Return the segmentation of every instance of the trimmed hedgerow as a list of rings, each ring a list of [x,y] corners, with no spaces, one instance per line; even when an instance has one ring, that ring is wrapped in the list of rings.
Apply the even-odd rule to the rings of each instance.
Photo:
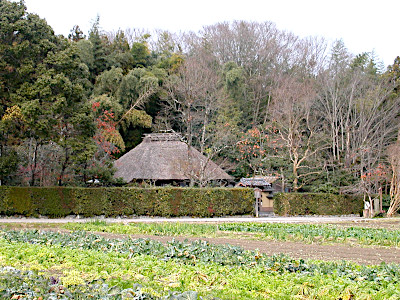
[[[191,216],[206,217],[227,215],[246,214],[252,213],[254,198],[252,189],[232,188],[176,188],[172,187],[140,188],[88,188],[66,187],[4,187],[0,188],[0,214],[11,215],[21,215],[30,216],[43,215],[51,217],[61,217],[73,214],[87,217],[100,215],[111,216],[126,215],[175,217],[182,216]]]
[[[361,196],[353,195],[343,195],[319,193],[281,193],[274,196],[274,213],[280,215],[338,215],[361,214],[363,207],[363,201]]]
[[[18,214],[30,216],[35,214],[34,204],[32,200],[31,194],[31,190],[26,188],[17,188],[9,187],[5,197],[5,202],[7,206],[7,210],[6,213],[14,214]]]
[[[254,198],[252,189],[232,188],[181,188],[169,187],[143,188],[124,187],[114,188],[43,187],[14,187],[0,186],[0,214],[11,215],[62,217],[75,214],[89,217],[101,215],[110,216],[128,215],[173,217],[186,216],[206,217],[243,214],[253,213]],[[274,195],[274,212],[278,215],[337,215],[358,214],[362,213],[363,203],[361,196],[327,194],[319,193],[284,193]]]
[[[8,210],[8,198],[9,188],[5,186],[1,187],[0,188],[0,214],[5,214]]]
[[[56,188],[58,187],[50,189],[46,188],[41,188],[29,189],[32,203],[33,201],[34,214],[39,215],[44,215],[54,217],[60,217],[65,216],[71,214],[76,206],[75,198],[73,193],[73,189],[69,188]]]

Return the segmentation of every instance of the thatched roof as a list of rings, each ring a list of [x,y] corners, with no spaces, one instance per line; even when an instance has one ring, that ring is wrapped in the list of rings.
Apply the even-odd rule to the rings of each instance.
[[[198,179],[202,177],[203,181],[225,179],[229,180],[233,179],[217,165],[192,147],[181,141],[180,135],[173,133],[165,133],[161,134],[151,134],[145,135],[143,142],[113,163],[117,170],[114,176],[116,178],[122,177],[126,182],[130,182],[134,180],[189,180],[192,178]]]

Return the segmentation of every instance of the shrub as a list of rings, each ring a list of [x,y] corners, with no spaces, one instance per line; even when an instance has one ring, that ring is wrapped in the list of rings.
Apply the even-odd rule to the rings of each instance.
[[[73,211],[76,214],[82,215],[88,217],[99,215],[107,215],[107,213],[111,207],[110,202],[108,197],[107,188],[74,188],[74,196],[76,203],[75,207]]]
[[[5,186],[0,186],[0,214],[6,214],[9,209],[8,200],[9,188]]]
[[[88,217],[101,215],[110,216],[126,215],[176,217],[181,216],[190,216],[205,217],[253,213],[253,193],[252,189],[204,188],[183,188],[167,187],[145,188],[119,187],[85,188],[63,187],[1,187],[0,189],[0,213],[8,215],[16,214],[28,216],[35,215],[43,215],[51,217],[61,217],[73,214],[82,215]]]
[[[274,213],[280,215],[337,215],[360,214],[362,213],[363,205],[363,201],[361,196],[353,195],[343,195],[320,193],[281,193],[274,196]]]
[[[35,208],[35,213],[41,215],[45,215],[51,217],[64,217],[73,214],[73,210],[76,206],[76,203],[74,195],[74,188],[67,188],[55,187],[53,188],[30,188],[31,196],[31,200]]]
[[[27,216],[31,216],[35,213],[34,204],[32,200],[31,193],[31,189],[25,187],[17,188],[11,187],[8,189],[7,198],[4,200],[7,204],[7,209],[6,214],[19,214]]]

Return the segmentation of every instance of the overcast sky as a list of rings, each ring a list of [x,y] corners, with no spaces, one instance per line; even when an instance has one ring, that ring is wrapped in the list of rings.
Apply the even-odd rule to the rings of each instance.
[[[277,25],[278,29],[290,31],[299,36],[321,36],[331,41],[342,39],[349,50],[355,54],[374,51],[378,57],[386,66],[393,63],[396,56],[400,55],[399,20],[400,0],[286,0],[204,0],[200,1],[180,0],[114,0],[110,1],[98,0],[25,0],[29,12],[33,12],[46,19],[53,28],[57,34],[67,35],[74,25],[79,25],[86,35],[94,18],[99,14],[101,28],[107,31],[130,28],[161,29],[177,32],[191,30],[198,31],[205,25],[211,25],[219,22],[236,20],[259,21],[272,21]]]

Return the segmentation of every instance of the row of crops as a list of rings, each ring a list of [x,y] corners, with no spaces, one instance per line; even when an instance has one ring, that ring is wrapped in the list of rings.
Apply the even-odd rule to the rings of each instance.
[[[189,242],[171,241],[165,245],[159,242],[147,239],[109,239],[102,236],[81,231],[70,233],[60,233],[32,230],[26,231],[0,230],[0,297],[7,299],[51,299],[184,299],[289,299],[293,298],[312,299],[392,299],[400,299],[400,265],[363,266],[347,262],[329,262],[305,260],[296,260],[283,255],[267,256],[256,251],[246,251],[241,248],[227,245],[214,245],[203,241]]]
[[[242,232],[252,232],[261,233],[267,237],[270,237],[277,240],[291,240],[302,241],[310,243],[317,241],[324,242],[345,242],[357,243],[363,245],[392,246],[399,247],[400,245],[400,231],[377,228],[351,227],[342,227],[337,225],[305,224],[284,224],[280,223],[276,224],[248,223],[227,224],[229,223],[219,225],[219,230],[225,231]]]
[[[257,234],[256,238],[261,238],[279,240],[301,241],[307,243],[348,243],[366,245],[396,247],[400,247],[400,231],[380,228],[349,227],[345,227],[337,225],[321,224],[294,224],[272,223],[233,223],[211,224],[188,224],[175,222],[153,223],[143,223],[113,224],[102,221],[95,221],[86,223],[71,223],[63,225],[63,228],[71,230],[82,230],[106,232],[122,234],[143,234],[173,236],[186,236],[213,237],[231,232],[233,233],[244,232]]]
[[[65,287],[58,279],[52,276],[49,278],[32,271],[23,271],[10,267],[2,267],[0,270],[0,295],[1,299],[36,299],[40,300],[45,299],[134,299],[138,300],[157,299],[152,295],[142,291],[142,286],[138,284],[133,284],[132,288],[127,288],[123,289],[117,286],[110,286],[102,280],[95,280],[86,284],[75,285],[70,288]],[[198,299],[197,292],[188,291],[183,293],[175,292],[171,292],[166,295],[158,298],[167,300],[180,299]]]

